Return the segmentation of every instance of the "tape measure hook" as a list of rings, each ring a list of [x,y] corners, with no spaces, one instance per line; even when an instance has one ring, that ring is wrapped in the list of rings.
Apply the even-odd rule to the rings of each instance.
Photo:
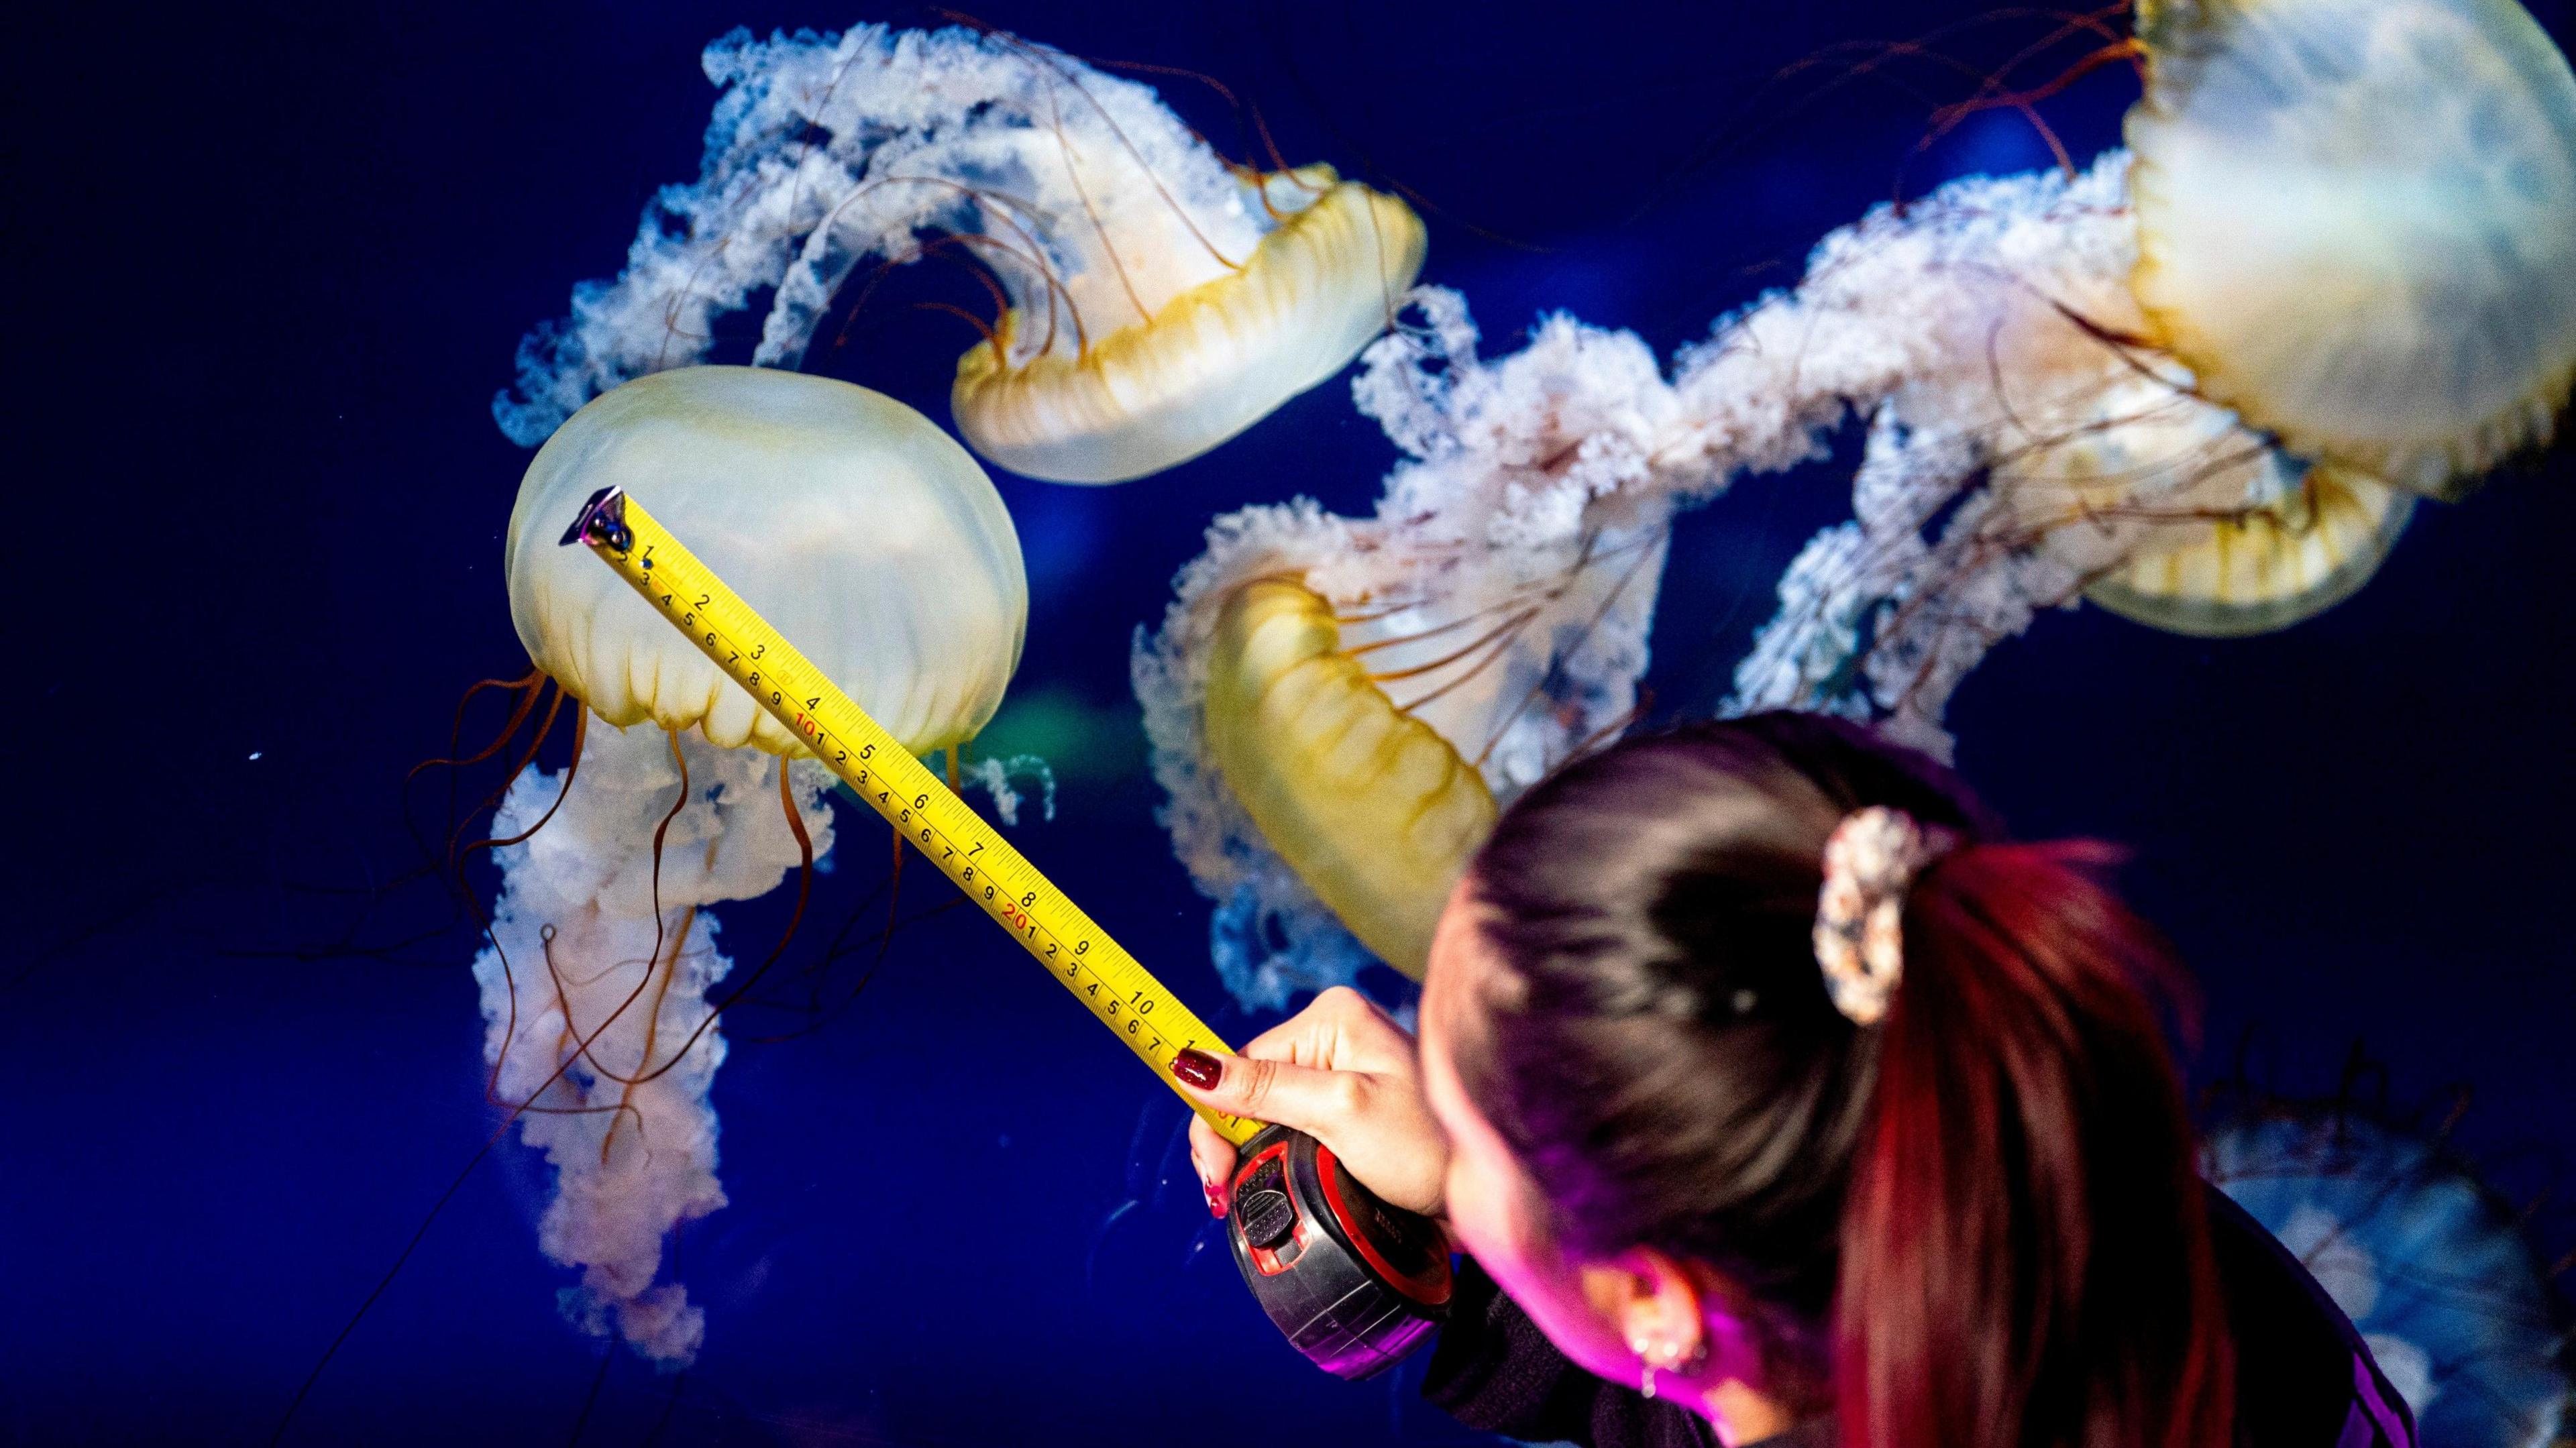
[[[622,554],[632,550],[633,536],[625,521],[625,495],[620,487],[607,486],[593,493],[583,506],[581,513],[559,541],[559,546],[571,546],[575,544],[605,545]]]

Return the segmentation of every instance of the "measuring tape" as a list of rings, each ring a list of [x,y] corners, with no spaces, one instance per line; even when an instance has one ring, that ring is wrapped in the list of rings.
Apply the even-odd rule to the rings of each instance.
[[[628,494],[610,487],[595,493],[560,542],[587,544],[919,851],[950,878],[1171,1086],[1170,1064],[1181,1049],[1231,1053],[1223,1041],[1029,862],[982,817],[799,652]],[[1239,1147],[1263,1126],[1189,1102],[1194,1110]]]
[[[621,489],[603,488],[591,497],[560,543],[587,544],[1019,942],[1240,1152],[1231,1184],[1228,1236],[1239,1270],[1266,1313],[1302,1354],[1337,1375],[1357,1379],[1385,1369],[1428,1338],[1446,1314],[1452,1283],[1444,1236],[1428,1219],[1384,1203],[1339,1165],[1332,1151],[1310,1136],[1210,1110],[1178,1090],[1169,1065],[1183,1048],[1227,1053],[1225,1044],[974,811]]]

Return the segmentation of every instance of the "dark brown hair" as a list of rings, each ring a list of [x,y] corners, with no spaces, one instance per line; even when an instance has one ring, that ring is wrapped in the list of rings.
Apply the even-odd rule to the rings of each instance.
[[[1844,1448],[2195,1448],[2229,1438],[2232,1366],[2180,1090],[2152,1000],[2175,976],[2159,939],[2098,878],[2114,853],[2096,844],[2015,845],[1947,770],[1840,720],[1771,713],[1631,740],[1563,769],[1506,810],[1469,874],[1483,933],[1501,962],[1455,1052],[1467,1092],[1524,1162],[1570,1247],[1597,1252],[1650,1246],[1718,1268],[1774,1315],[1774,1333],[1832,1343],[1830,1371]],[[1858,1027],[1831,1005],[1810,943],[1826,839],[1845,813],[1890,805],[1963,841],[1918,876],[1904,908],[1903,979],[1881,1024]]]

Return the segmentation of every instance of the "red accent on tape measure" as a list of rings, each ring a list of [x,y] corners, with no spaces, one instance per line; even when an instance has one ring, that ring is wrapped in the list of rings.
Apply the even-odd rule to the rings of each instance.
[[[1402,1274],[1375,1248],[1366,1224],[1342,1194],[1337,1157],[1319,1142],[1317,1152],[1324,1195],[1348,1238],[1379,1277],[1411,1299],[1428,1306],[1446,1305],[1452,1293],[1445,1260],[1435,1260],[1418,1274]]]

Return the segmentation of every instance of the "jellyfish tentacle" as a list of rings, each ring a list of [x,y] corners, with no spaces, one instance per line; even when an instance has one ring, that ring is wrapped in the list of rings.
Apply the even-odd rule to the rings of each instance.
[[[571,758],[568,762],[564,782],[554,802],[543,815],[525,829],[509,836],[481,839],[466,845],[460,855],[468,856],[483,850],[505,848],[524,843],[552,820],[570,794],[586,735],[589,711],[581,709],[575,712]]]
[[[726,88],[697,184],[662,193],[615,283],[582,290],[568,321],[531,333],[521,352],[518,389],[494,403],[505,432],[535,443],[590,395],[637,375],[699,360],[713,342],[713,318],[770,299],[753,362],[794,367],[860,262],[920,258],[914,239],[930,231],[1011,242],[1011,250],[988,248],[1013,299],[991,339],[961,357],[950,400],[961,434],[987,456],[1028,475],[1075,482],[1124,482],[1211,449],[1345,365],[1377,332],[1420,268],[1423,229],[1406,204],[1315,166],[1260,173],[1227,161],[1138,84],[995,30],[912,33],[866,25],[839,35],[728,39],[709,49],[708,69]]]
[[[660,1066],[651,1065],[652,1037],[648,1034],[634,1079],[624,1081],[629,1092],[662,1077],[685,1060],[701,1038],[731,1007],[745,999],[794,941],[810,898],[815,858],[813,842],[794,799],[786,761],[782,758],[779,765],[779,798],[786,822],[800,849],[797,892],[788,923],[764,960],[721,1000],[712,1004],[698,1023]]]
[[[448,768],[445,832],[452,836],[456,823],[458,773],[499,753],[514,738],[542,693],[546,680],[542,669],[533,665],[527,674],[509,682],[489,678],[472,685],[460,699],[452,722],[446,756],[422,761],[406,772],[401,787],[405,801],[412,781],[431,768]],[[471,755],[460,758],[456,755],[467,710],[475,696],[490,687],[502,687],[515,695],[513,706],[503,725],[490,742]],[[435,860],[412,821],[406,802],[405,823],[424,862],[435,865]]]
[[[269,1442],[278,1443],[340,1349],[398,1277],[441,1214],[481,1164],[524,1116],[559,1110],[536,1106],[536,1101],[556,1084],[579,1057],[579,1053],[567,1053],[524,1099],[516,1103],[464,1163],[426,1211],[392,1261],[324,1349],[282,1413]],[[571,1108],[579,1114],[598,1114],[603,1108]],[[580,1049],[586,1052],[590,1042],[584,1041]]]
[[[550,923],[539,930],[540,949],[567,1024],[558,1034],[554,1054],[557,1064],[555,1071],[514,1109],[522,1113],[555,1116],[607,1116],[612,1118],[608,1135],[629,1116],[641,1117],[638,1109],[627,1096],[613,1103],[538,1107],[535,1102],[564,1079],[574,1066],[588,1059],[596,1067],[595,1044],[622,1016],[624,1010],[652,979],[651,961],[625,961],[618,965],[643,964],[648,968],[622,1005],[604,1014],[601,1024],[585,1035],[570,1021],[567,977],[553,954],[559,931]],[[506,1105],[506,1100],[494,1100],[491,1104]]]
[[[1004,32],[993,32],[1007,45],[1029,58],[1033,64],[1044,67],[1053,77],[1048,86],[1051,107],[1055,105],[1054,79],[1070,85],[1100,118],[1119,146],[1143,173],[1165,206],[1210,256],[1227,270],[1240,271],[1243,264],[1230,258],[1208,238],[1186,208],[1181,205],[1139,147],[1120,124],[1114,113],[1084,86],[1079,76],[1059,58]],[[1061,110],[1054,115],[1069,172],[1076,166],[1069,144],[1061,131]],[[1100,233],[1103,246],[1115,256],[1111,239],[1104,230]],[[1150,321],[1150,315],[1139,301],[1139,313]]]
[[[907,260],[916,260],[957,249],[967,253],[959,262],[960,269],[976,280],[986,291],[993,304],[995,317],[1009,308],[1008,298],[989,266],[967,249],[963,238],[936,238],[916,248],[911,257],[890,257],[879,263],[854,299],[834,337],[826,356],[839,354],[847,348],[857,326],[878,286]],[[985,341],[999,343],[993,323],[960,308],[942,303],[929,304],[965,317]]]
[[[924,258],[949,245],[990,247],[1031,270],[1045,288],[1049,330],[1038,351],[1052,348],[1057,305],[1061,304],[1075,331],[1077,349],[1083,345],[1083,323],[1072,293],[1030,226],[1037,219],[1033,205],[996,187],[976,185],[945,177],[901,175],[871,179],[851,192],[811,232],[801,252],[810,259],[830,243],[840,216],[881,186],[912,184],[944,187],[979,203],[1017,238],[1016,242],[976,232],[958,232],[913,245],[900,255],[889,255],[881,262],[852,308],[853,316],[882,277],[895,266]],[[1007,298],[996,298],[1005,311],[1009,308]]]
[[[1524,626],[1542,611],[1537,605],[1519,609],[1486,632],[1448,654],[1423,663],[1366,675],[1369,682],[1380,685],[1414,679],[1446,668],[1462,659],[1478,654],[1491,655],[1497,642],[1506,647]],[[1399,706],[1399,712],[1412,712],[1409,706]]]
[[[1571,645],[1552,652],[1547,668],[1535,679],[1514,707],[1497,718],[1471,764],[1481,772],[1497,747],[1526,712],[1563,673],[1565,659],[1599,631],[1631,587],[1647,570],[1648,564],[1658,560],[1669,530],[1657,530],[1652,537],[1630,545],[1638,554],[1581,627]],[[1626,712],[1570,746],[1567,759],[1581,757],[1605,738],[1617,736],[1643,717],[1649,701],[1641,688],[1636,702]],[[1591,539],[1586,539],[1584,567],[1595,561]]]
[[[532,665],[527,673],[514,680],[488,678],[471,685],[460,698],[452,722],[448,745],[450,755],[424,760],[406,772],[405,783],[429,768],[469,766],[489,758],[501,750],[532,709],[534,699],[546,680],[542,670]],[[498,688],[513,694],[517,700],[509,717],[492,741],[470,756],[455,757],[453,753],[458,747],[465,715],[475,697],[487,690]]]
[[[668,831],[688,805],[691,795],[689,766],[676,729],[664,730],[669,754],[679,776],[674,800],[652,832],[650,863],[650,909],[654,927],[652,942],[640,959],[645,969],[636,986],[586,1039],[594,1039],[617,1021],[654,979],[668,930],[662,903],[662,880]],[[634,1082],[605,1065],[584,1046],[582,1052],[588,1070],[595,1076],[631,1087]],[[577,1031],[573,1009],[563,976],[556,972],[554,980],[568,1035]],[[688,907],[678,943],[674,947],[674,965],[679,946],[685,944],[688,927],[696,921],[695,905]],[[550,972],[554,965],[549,953]]]
[[[500,783],[457,824],[448,841],[448,871],[458,889],[471,891],[463,872],[471,855],[492,842],[462,843],[462,838],[475,819],[499,804],[506,792],[536,758],[543,744],[552,733],[565,701],[570,695],[550,679],[550,685],[554,685],[546,711],[535,731]],[[576,710],[577,722],[582,711]]]
[[[697,918],[699,907],[692,905],[687,909],[672,947],[672,959],[661,966],[651,1005],[647,1009],[643,1040],[639,1046],[638,1061],[633,1077],[609,1077],[623,1087],[617,1104],[620,1114],[602,1138],[598,1159],[603,1167],[609,1163],[618,1127],[631,1117],[635,1121],[638,1138],[644,1134],[643,1118],[633,1104],[635,1090],[678,1063],[703,1031],[693,1031],[688,1041],[661,1070],[652,1070],[652,1057],[658,1034],[663,1005],[679,967],[679,955]],[[654,974],[648,965],[647,980]]]
[[[1186,68],[1145,62],[1085,57],[1086,63],[1097,69],[1115,72],[1174,77],[1193,81],[1214,90],[1233,113],[1245,154],[1241,159],[1224,153],[1194,128],[1192,133],[1205,143],[1231,171],[1251,175],[1260,175],[1261,169],[1250,157],[1250,142],[1257,140],[1270,163],[1269,174],[1318,196],[1321,191],[1304,180],[1278,147],[1257,104],[1244,101],[1214,76]],[[1266,187],[1254,187],[1253,195],[1273,222],[1286,217],[1269,198]]]
[[[2063,174],[2072,177],[2079,168],[2056,132],[2035,109],[2103,67],[2125,62],[2142,67],[2147,50],[2134,36],[2112,40],[2074,61],[2056,76],[2035,86],[2007,90],[1999,77],[2084,28],[2072,20],[2006,62],[1996,75],[1988,77],[1975,95],[1935,110],[1925,136],[1916,143],[1915,154],[1922,154],[1972,116],[1997,108],[2016,110],[2030,122],[2050,150]]]
[[[518,1010],[515,974],[493,924],[465,879],[461,861],[453,872],[460,899],[473,914],[480,934],[493,952],[503,977],[507,1006],[507,1027],[502,1037],[504,1048],[495,1058],[485,1084],[486,1099],[498,1103],[498,1085],[506,1064],[507,1043],[515,1040]],[[534,825],[510,839],[480,842],[469,851],[488,845],[495,848],[523,843],[553,818],[571,794],[583,756],[589,715],[587,709],[576,712],[573,750],[556,798]]]

